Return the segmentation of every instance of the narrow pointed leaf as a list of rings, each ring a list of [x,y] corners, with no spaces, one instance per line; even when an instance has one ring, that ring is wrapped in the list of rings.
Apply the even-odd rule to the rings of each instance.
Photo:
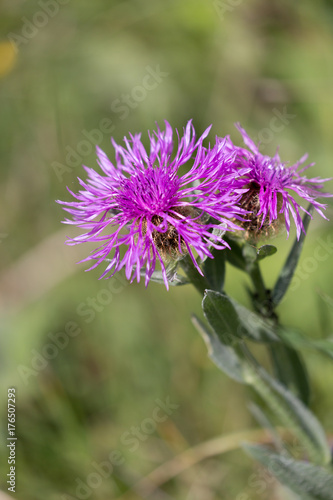
[[[304,363],[300,355],[296,350],[281,343],[268,346],[269,348],[276,378],[285,386],[294,392],[307,407],[309,405],[310,397],[310,387],[308,374]]]
[[[324,339],[320,340],[314,340],[310,342],[307,342],[306,347],[309,347],[317,349],[317,350],[326,355],[332,359],[333,359],[333,339]]]
[[[222,342],[227,345],[236,343],[241,334],[242,326],[236,312],[228,297],[224,294],[210,290],[206,290],[202,303],[203,312],[211,327]]]
[[[324,431],[316,417],[311,412],[295,395],[284,386],[271,377],[265,370],[258,366],[252,366],[252,379],[248,378],[252,386],[264,400],[283,425],[290,429],[305,447],[310,457],[315,463],[322,464],[326,464],[331,460],[330,451]]]
[[[300,236],[299,240],[296,239],[290,252],[288,256],[284,266],[278,279],[272,292],[272,301],[276,307],[282,299],[286,292],[289,286],[295,271],[302,249],[305,237],[305,233],[303,231]],[[306,213],[303,218],[303,225],[306,233],[311,217]],[[312,214],[313,210],[313,206],[311,204],[307,211]]]
[[[229,299],[234,308],[243,327],[240,331],[242,332],[242,336],[250,339],[257,342],[279,342],[279,338],[276,334],[275,329],[270,321],[263,318],[259,315],[243,306],[233,299],[234,298],[229,297]]]
[[[244,444],[243,449],[251,456],[263,464],[281,483],[289,488],[300,496],[302,500],[333,500],[333,476],[330,472],[323,468],[304,461],[297,461],[290,457],[280,454],[274,452],[266,446],[256,445]]]
[[[280,340],[276,334],[272,325],[269,321],[262,318],[257,314],[249,310],[224,293],[219,293],[211,290],[207,290],[202,304],[203,310],[206,318],[216,333],[225,344],[237,342],[237,339],[248,339],[257,342],[279,342]]]
[[[333,359],[333,338],[315,340],[307,338],[299,332],[296,331],[289,328],[281,327],[278,330],[278,334],[281,339],[287,344],[297,349],[307,348],[308,349],[314,349],[319,351],[327,356],[331,359]]]
[[[202,321],[195,316],[192,316],[192,321],[195,327],[204,339],[208,350],[208,354],[217,367],[233,379],[241,383],[245,383],[243,361],[232,347],[221,342],[217,335],[204,325]]]
[[[265,258],[275,254],[277,252],[277,248],[275,246],[271,245],[264,245],[260,247],[257,252],[257,260],[259,260],[259,261]]]

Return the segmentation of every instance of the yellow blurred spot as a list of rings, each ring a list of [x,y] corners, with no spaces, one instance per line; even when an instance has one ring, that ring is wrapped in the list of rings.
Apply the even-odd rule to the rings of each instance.
[[[17,52],[14,46],[8,41],[0,42],[0,78],[4,76],[9,73],[13,68],[15,64],[17,57]]]

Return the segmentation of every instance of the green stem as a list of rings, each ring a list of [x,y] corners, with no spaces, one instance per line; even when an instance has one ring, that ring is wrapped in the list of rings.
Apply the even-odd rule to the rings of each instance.
[[[251,267],[252,268],[248,271],[253,284],[255,288],[256,292],[258,296],[258,300],[265,303],[267,300],[267,292],[261,272],[259,265],[256,261]]]
[[[277,317],[274,311],[273,304],[271,300],[270,291],[266,288],[260,268],[259,263],[254,261],[247,269],[249,275],[255,290],[255,292],[253,295],[253,303],[256,310],[265,318],[275,319],[277,323]]]
[[[206,278],[200,274],[193,263],[191,258],[187,254],[187,256],[183,258],[180,262],[182,268],[186,274],[188,278],[201,295],[204,295],[205,290],[211,288]]]

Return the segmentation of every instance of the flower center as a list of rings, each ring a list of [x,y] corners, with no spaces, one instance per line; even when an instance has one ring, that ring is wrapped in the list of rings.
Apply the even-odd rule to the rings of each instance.
[[[278,218],[270,222],[269,216],[266,216],[263,221],[263,214],[258,215],[260,208],[260,202],[259,198],[260,188],[256,182],[252,182],[247,187],[250,189],[245,193],[243,195],[240,201],[240,206],[249,212],[245,217],[247,220],[242,222],[241,225],[245,230],[242,234],[246,240],[256,241],[261,237],[271,237],[276,235],[284,216],[278,213]],[[277,193],[277,212],[279,212],[282,206],[282,197],[280,193]]]
[[[130,218],[137,218],[144,215],[153,215],[157,212],[165,212],[171,209],[178,199],[177,193],[179,185],[179,178],[162,168],[156,167],[151,167],[144,170],[139,170],[136,174],[125,180],[122,184],[121,190],[117,197],[117,201],[120,209]]]
[[[154,244],[162,258],[165,261],[173,260],[179,258],[187,253],[187,249],[184,238],[179,233],[177,229],[169,222],[167,222],[167,229],[163,232],[157,229],[152,231],[152,237]],[[197,210],[190,206],[185,206],[183,207],[175,207],[171,208],[169,214],[173,219],[178,220],[183,219],[185,224],[188,218],[194,218],[199,215]],[[163,217],[154,214],[151,218],[152,224],[157,227],[163,223]],[[147,232],[147,220],[145,216],[142,222],[142,230],[144,236]],[[199,218],[197,222],[201,222]]]

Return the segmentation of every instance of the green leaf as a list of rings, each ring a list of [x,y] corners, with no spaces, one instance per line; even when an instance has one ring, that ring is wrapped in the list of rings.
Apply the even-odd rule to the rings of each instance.
[[[299,240],[296,239],[290,252],[283,268],[272,292],[272,301],[276,307],[280,302],[285,294],[289,286],[295,271],[302,249],[305,237],[305,233],[303,231],[300,236]],[[303,218],[303,225],[306,233],[311,217],[310,215],[306,213]],[[311,215],[313,211],[313,207],[311,204],[308,208],[308,211]]]
[[[264,319],[254,312],[252,312],[224,293],[219,293],[211,290],[207,290],[202,304],[203,310],[206,318],[216,333],[222,341],[227,344],[232,344],[238,339],[248,339],[257,342],[280,342],[279,338],[275,333],[275,329],[270,321]]]
[[[301,496],[301,500],[333,500],[333,476],[330,472],[323,468],[304,461],[297,461],[290,457],[282,454],[277,454],[267,447],[260,445],[243,444],[243,448],[248,454],[260,462],[284,485],[288,487],[294,492]]]
[[[242,327],[236,312],[228,297],[224,294],[210,290],[206,290],[202,303],[203,312],[210,325],[220,340],[227,345],[234,344],[240,336],[240,334]]]
[[[203,307],[205,315],[213,330],[207,328],[198,318],[194,317],[193,322],[207,344],[210,357],[218,367],[233,379],[252,386],[264,400],[283,425],[291,430],[304,446],[312,459],[317,463],[327,463],[330,459],[330,452],[323,429],[313,414],[308,410],[304,404],[285,387],[271,378],[267,372],[257,365],[244,343],[240,341],[235,341],[235,333],[238,329],[240,323],[237,315],[231,303],[225,295],[209,290],[204,294]]]
[[[287,344],[297,349],[302,348],[315,349],[321,352],[326,355],[331,359],[333,359],[333,339],[322,339],[316,340],[308,339],[301,334],[301,333],[289,328],[279,327],[278,332],[279,337]]]
[[[232,298],[229,299],[235,310],[241,323],[243,328],[239,330],[242,337],[247,337],[253,341],[260,342],[279,342],[279,338],[275,332],[275,328],[272,323],[272,322],[263,318],[259,315],[243,306],[236,301]]]
[[[194,315],[192,317],[192,322],[205,341],[208,351],[208,355],[219,369],[226,373],[229,377],[238,382],[242,383],[246,382],[244,375],[244,362],[232,347],[223,343],[214,332],[210,331],[203,323],[201,320]]]
[[[225,251],[214,249],[212,253],[214,257],[213,259],[209,258],[206,259],[203,265],[203,271],[206,278],[209,283],[211,289],[217,291],[222,292],[223,290],[225,278]]]
[[[262,245],[257,251],[257,260],[259,261],[264,259],[265,258],[275,254],[277,252],[277,248],[275,246],[271,245]]]
[[[290,391],[284,386],[272,378],[263,368],[256,366],[252,363],[252,373],[246,378],[252,386],[264,400],[270,408],[273,413],[277,416],[283,425],[290,429],[305,447],[310,457],[315,463],[326,464],[331,460],[330,451],[324,431],[319,422],[306,406]]]
[[[309,342],[308,341],[306,346],[309,347],[314,348],[333,359],[333,339],[324,339],[322,340],[314,340]]]
[[[309,405],[310,395],[309,377],[304,363],[300,355],[296,350],[281,343],[278,344],[270,345],[269,348],[275,374],[277,379],[288,388],[294,391],[307,407]]]

